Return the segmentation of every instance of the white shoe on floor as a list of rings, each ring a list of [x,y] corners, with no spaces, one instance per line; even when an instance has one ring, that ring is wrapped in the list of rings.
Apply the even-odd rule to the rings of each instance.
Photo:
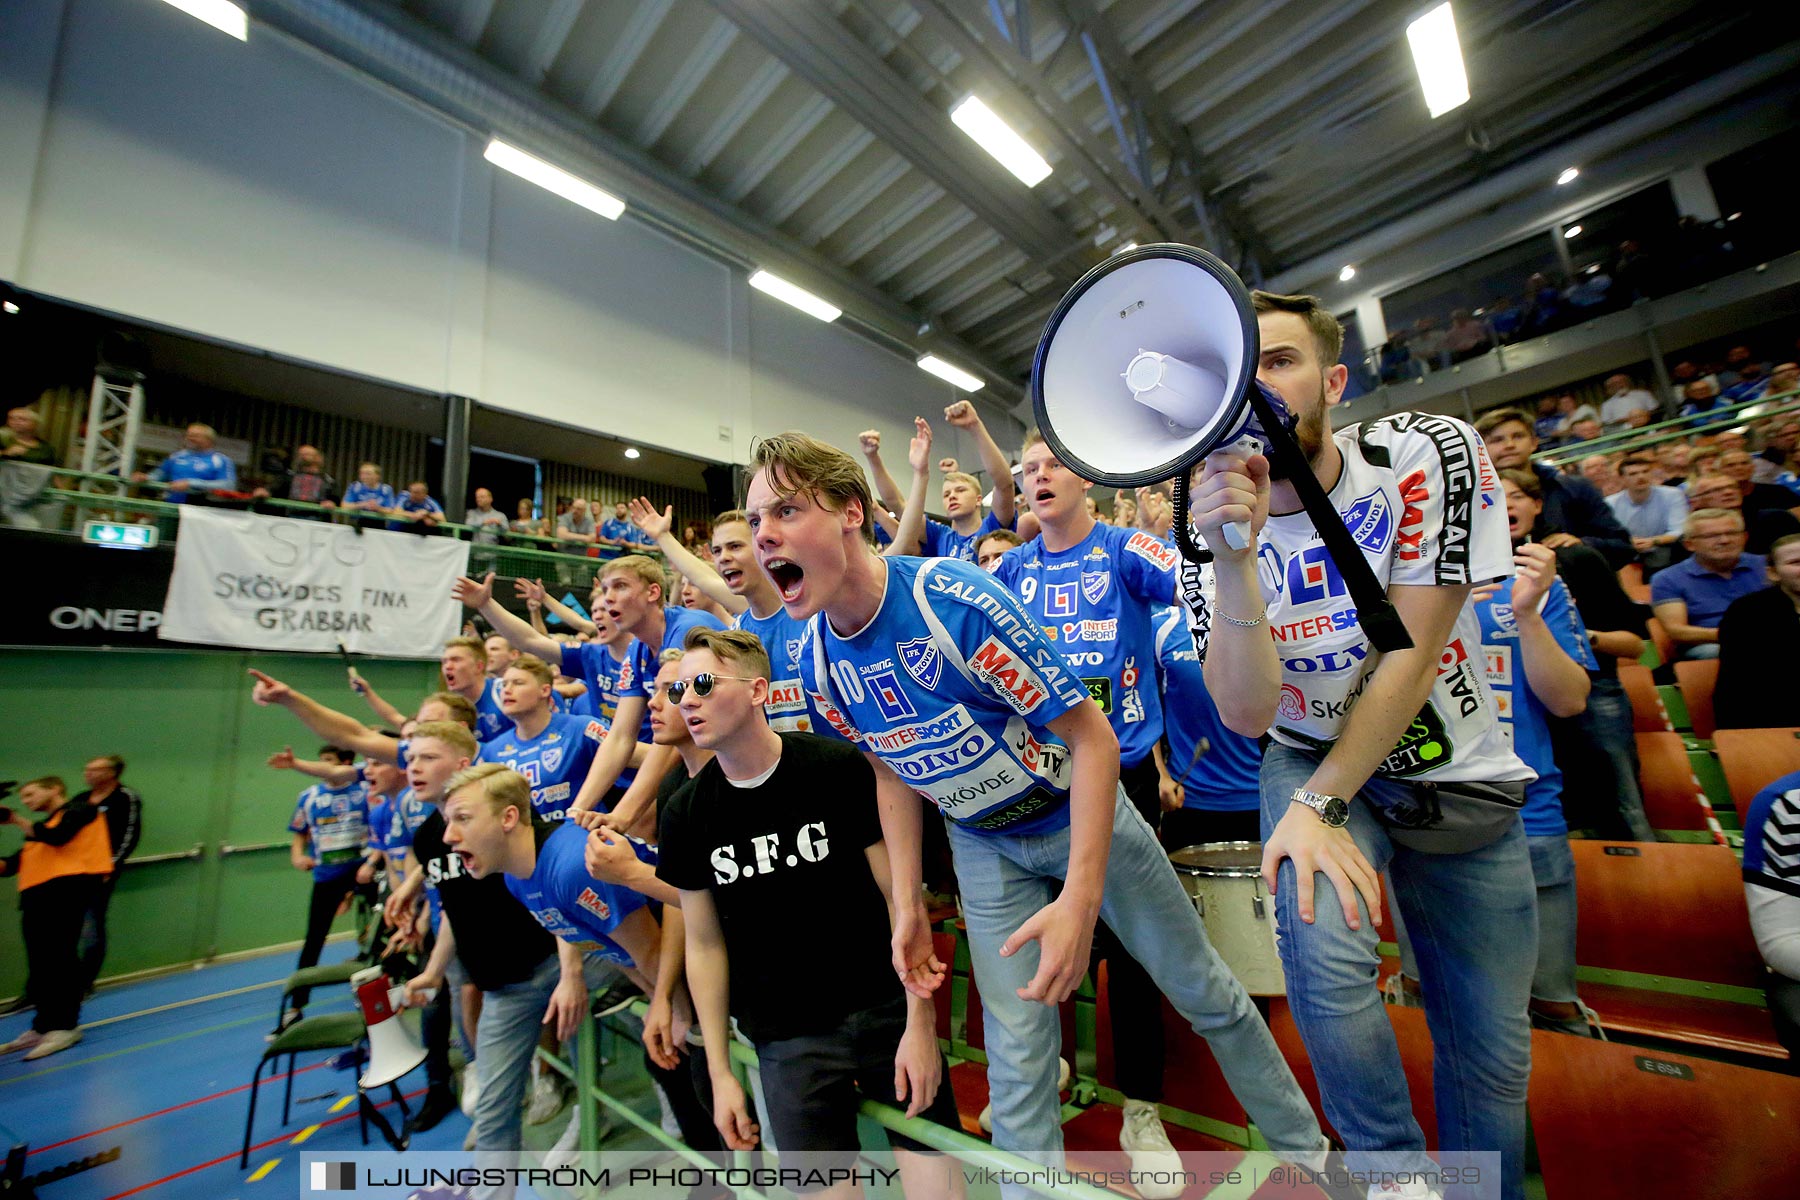
[[[26,1061],[40,1059],[69,1048],[81,1040],[82,1034],[78,1028],[68,1030],[54,1030],[43,1034],[40,1041],[23,1056]]]
[[[1131,1166],[1131,1184],[1145,1200],[1172,1200],[1182,1194],[1184,1186],[1179,1177],[1183,1169],[1181,1158],[1171,1145],[1156,1105],[1148,1102],[1128,1099],[1124,1104],[1120,1143],[1121,1149],[1127,1152]]]
[[[31,1050],[38,1046],[45,1036],[32,1029],[28,1028],[16,1037],[0,1046],[0,1054],[10,1054],[18,1051]]]
[[[546,1068],[539,1071],[533,1081],[525,1119],[527,1124],[540,1125],[550,1121],[562,1110],[567,1098],[567,1090],[560,1077],[553,1071]]]
[[[474,1064],[472,1063],[464,1067],[461,1076],[460,1108],[464,1114],[472,1120],[480,1091],[479,1075]]]
[[[1058,1061],[1059,1067],[1057,1090],[1059,1094],[1069,1086],[1072,1078],[1072,1070],[1067,1060],[1059,1057]],[[992,1131],[992,1103],[984,1107],[978,1117],[978,1126],[985,1132],[991,1135]]]
[[[571,1110],[569,1123],[554,1146],[544,1154],[542,1168],[553,1171],[573,1167],[579,1164],[581,1152],[579,1148],[580,1132],[580,1112],[578,1106]],[[599,1140],[604,1141],[611,1131],[611,1122],[605,1112],[597,1114],[599,1121]]]
[[[476,1144],[476,1131],[475,1126],[471,1123],[463,1141],[462,1149],[466,1151],[474,1151]]]

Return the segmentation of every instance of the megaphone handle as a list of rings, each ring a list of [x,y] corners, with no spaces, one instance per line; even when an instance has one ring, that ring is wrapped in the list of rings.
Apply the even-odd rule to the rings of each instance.
[[[1234,549],[1239,550],[1247,549],[1251,542],[1251,527],[1248,521],[1226,523],[1222,528],[1222,532],[1225,542]]]

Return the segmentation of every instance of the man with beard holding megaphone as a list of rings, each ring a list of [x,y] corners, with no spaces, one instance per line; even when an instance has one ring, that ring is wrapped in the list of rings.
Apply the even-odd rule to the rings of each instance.
[[[1427,1020],[1439,1050],[1435,1066],[1439,1144],[1445,1151],[1500,1151],[1503,1197],[1521,1196],[1530,1036],[1526,1010],[1537,942],[1531,870],[1518,810],[1531,772],[1510,750],[1484,682],[1478,625],[1467,599],[1472,585],[1512,574],[1505,508],[1488,457],[1473,429],[1451,418],[1403,412],[1333,432],[1329,412],[1343,397],[1342,328],[1315,298],[1254,295],[1260,342],[1255,378],[1286,401],[1303,462],[1225,450],[1210,456],[1192,483],[1192,522],[1212,552],[1215,589],[1195,607],[1208,685],[1226,724],[1241,734],[1271,736],[1261,771],[1264,877],[1276,894],[1281,954],[1294,1015],[1316,1070],[1325,1111],[1352,1151],[1380,1151],[1383,1170],[1429,1169],[1395,1038],[1377,988],[1378,871],[1386,870],[1420,958]],[[1295,479],[1309,468],[1384,589],[1414,646],[1380,651],[1363,628],[1338,562],[1327,552]],[[1429,1195],[1417,1181],[1370,1197]],[[1248,522],[1248,545],[1226,527]]]

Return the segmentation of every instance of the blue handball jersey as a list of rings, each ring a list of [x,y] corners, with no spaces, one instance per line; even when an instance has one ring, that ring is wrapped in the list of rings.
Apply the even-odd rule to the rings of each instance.
[[[927,518],[922,540],[923,557],[948,557],[968,561],[975,561],[977,548],[981,539],[1002,529],[1016,529],[1016,519],[1011,526],[1002,526],[993,513],[989,511],[973,534],[966,536],[957,533],[951,525]]]
[[[474,732],[478,741],[488,741],[511,729],[514,723],[502,710],[500,703],[501,680],[489,677],[485,682],[480,696],[475,703],[477,722]]]
[[[525,777],[530,784],[533,807],[538,817],[547,820],[560,820],[580,790],[606,732],[597,720],[564,714],[552,714],[546,727],[535,738],[523,739],[515,728],[481,745],[477,761],[503,764]]]
[[[1050,640],[1057,643],[1107,717],[1120,741],[1121,764],[1131,766],[1145,761],[1163,732],[1163,711],[1154,678],[1156,660],[1153,613],[1174,602],[1179,554],[1149,533],[1096,523],[1089,535],[1067,551],[1049,552],[1041,537],[1008,552],[993,569],[993,576],[1017,593]]]
[[[636,697],[647,700],[660,668],[659,657],[664,650],[682,648],[690,630],[699,627],[721,630],[726,627],[719,619],[703,611],[673,606],[664,608],[664,634],[659,644],[651,646],[639,638],[634,638],[626,659],[619,672],[618,691],[621,700]],[[649,718],[646,710],[638,740],[645,742],[651,741]]]
[[[1172,606],[1157,616],[1156,647],[1163,694],[1168,773],[1182,786],[1184,808],[1226,812],[1258,811],[1260,807],[1259,777],[1262,754],[1258,740],[1236,733],[1225,726],[1204,681],[1203,669],[1184,611]]]
[[[1528,836],[1567,835],[1568,829],[1561,801],[1562,774],[1552,752],[1547,711],[1529,687],[1520,653],[1518,629],[1511,601],[1515,580],[1508,578],[1493,595],[1477,604],[1486,679],[1502,729],[1509,737],[1515,754],[1537,773],[1537,778],[1526,785],[1526,801],[1520,815]],[[1556,578],[1538,608],[1556,643],[1577,663],[1589,672],[1598,669],[1586,630],[1561,578]]]
[[[773,616],[758,619],[749,608],[735,617],[731,627],[754,633],[762,643],[771,663],[770,696],[764,710],[773,729],[786,732],[816,732],[820,723],[809,703],[800,673],[799,662],[807,626],[787,615],[785,608],[778,606]]]
[[[354,871],[360,863],[369,840],[368,786],[358,781],[341,788],[331,788],[322,783],[315,784],[299,794],[289,828],[290,832],[307,834],[311,842],[315,880],[330,880]]]
[[[620,697],[618,683],[624,660],[614,658],[607,646],[597,642],[566,645],[563,650],[563,673],[582,680],[588,690],[586,696],[593,711],[590,715],[599,720],[603,729],[611,730]],[[635,778],[635,770],[628,767],[620,772],[615,787],[628,787]],[[650,741],[647,712],[638,740]]]
[[[1744,822],[1742,875],[1745,882],[1800,897],[1800,771],[1781,777],[1765,787],[1753,798]]]
[[[610,936],[629,915],[648,904],[647,897],[629,888],[596,879],[587,873],[584,856],[588,832],[573,823],[563,823],[546,832],[541,823],[533,828],[538,841],[537,863],[530,878],[504,877],[506,887],[547,931],[581,950],[627,967],[633,959]],[[655,849],[635,839],[631,842],[640,859],[655,864]]]
[[[387,797],[371,795],[369,799],[368,814],[368,848],[385,852],[393,815],[391,799]]]
[[[810,622],[801,661],[802,679],[824,724],[819,733],[835,733],[873,753],[950,818],[971,831],[1027,834],[1067,827],[1070,766],[1068,749],[1047,727],[1089,697],[1080,680],[1015,595],[976,565],[955,560],[889,556],[883,604],[868,625],[847,638],[833,632],[821,613]]]

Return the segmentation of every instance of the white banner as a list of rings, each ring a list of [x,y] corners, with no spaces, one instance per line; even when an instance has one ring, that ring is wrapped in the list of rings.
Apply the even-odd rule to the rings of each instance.
[[[381,531],[357,532],[353,527],[186,505],[181,510],[174,566],[158,636],[173,641],[296,652],[334,652],[341,643],[348,651],[390,657],[437,658],[445,640],[459,633],[463,610],[449,595],[453,580],[468,571],[469,544],[452,538]]]

